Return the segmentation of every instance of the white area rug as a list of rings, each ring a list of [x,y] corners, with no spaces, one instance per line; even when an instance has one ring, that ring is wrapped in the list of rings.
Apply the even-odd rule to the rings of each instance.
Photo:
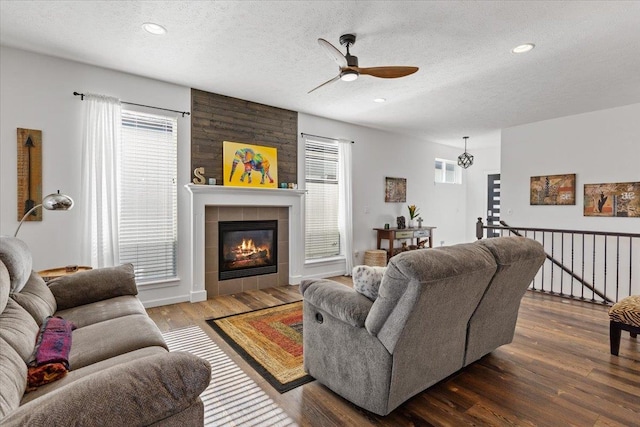
[[[187,351],[206,360],[211,364],[212,372],[211,383],[201,395],[205,409],[204,419],[206,426],[296,426],[297,424],[249,377],[212,341],[200,327],[192,326],[163,333],[164,338],[171,351]]]

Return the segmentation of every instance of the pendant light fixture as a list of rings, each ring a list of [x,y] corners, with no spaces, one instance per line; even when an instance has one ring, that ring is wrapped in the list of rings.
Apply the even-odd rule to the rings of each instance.
[[[472,165],[473,165],[474,156],[467,152],[467,141],[469,137],[465,136],[464,138],[463,136],[464,141],[465,149],[464,153],[459,156],[458,155],[458,159],[457,164],[461,167],[466,169]]]

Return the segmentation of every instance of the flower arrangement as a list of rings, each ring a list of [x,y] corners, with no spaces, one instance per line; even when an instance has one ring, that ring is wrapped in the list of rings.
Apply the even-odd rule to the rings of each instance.
[[[412,220],[416,218],[419,214],[419,208],[416,207],[416,205],[408,205],[409,215]]]

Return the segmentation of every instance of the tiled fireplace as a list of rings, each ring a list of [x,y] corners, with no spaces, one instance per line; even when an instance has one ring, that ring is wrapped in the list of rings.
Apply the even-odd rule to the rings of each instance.
[[[204,255],[205,287],[208,297],[289,284],[289,261],[288,257],[289,237],[289,207],[235,206],[205,206],[205,251]],[[243,277],[228,277],[234,274],[225,275],[224,266],[220,264],[221,250],[220,234],[219,230],[221,224],[238,223],[253,223],[257,221],[273,221],[277,222],[276,249],[278,260],[275,272],[259,271],[255,274]],[[243,270],[236,270],[237,273]]]
[[[300,282],[303,263],[302,251],[302,213],[301,206],[304,190],[276,189],[260,189],[189,184],[186,187],[191,197],[191,244],[192,250],[191,273],[192,284],[191,301],[203,301],[208,297],[289,284],[296,284]],[[245,277],[231,277],[225,274],[221,279],[220,258],[220,239],[219,228],[221,224],[235,223],[241,224],[244,222],[258,224],[275,221],[277,229],[277,240],[275,250],[277,257],[276,271],[270,270],[258,270],[258,274]],[[264,248],[254,250],[235,248],[236,253],[254,253],[259,257]]]

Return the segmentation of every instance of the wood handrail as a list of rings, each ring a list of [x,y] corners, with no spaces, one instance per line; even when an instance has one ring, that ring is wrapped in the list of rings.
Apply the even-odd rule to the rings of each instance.
[[[605,232],[588,230],[578,230],[556,229],[543,228],[521,227],[517,227],[518,230],[528,231],[561,233],[572,234],[599,235],[597,236],[614,236],[623,237],[640,238],[640,234],[636,233]],[[513,228],[501,220],[500,222],[501,226],[497,226],[483,225],[483,228],[488,229],[501,229],[504,227],[511,229]],[[477,218],[480,220],[482,218]]]

